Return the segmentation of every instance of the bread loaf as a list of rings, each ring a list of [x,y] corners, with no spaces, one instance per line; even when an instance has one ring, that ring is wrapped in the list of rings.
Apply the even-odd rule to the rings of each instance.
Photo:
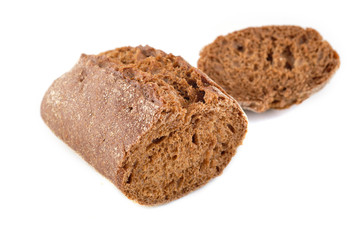
[[[78,153],[97,170],[111,181],[129,198],[145,205],[161,204],[178,198],[203,185],[221,173],[235,153],[237,146],[241,144],[247,130],[247,118],[237,102],[227,94],[205,74],[190,65],[181,58],[152,48],[139,46],[120,48],[97,55],[82,55],[79,61],[71,70],[55,80],[44,96],[41,106],[41,117],[54,133]]]
[[[294,104],[298,104],[323,87],[339,66],[340,62],[338,54],[331,47],[328,42],[324,41],[318,32],[309,28],[305,29],[295,26],[264,26],[266,27],[249,28],[218,37],[215,41],[202,50],[198,62],[198,67],[221,86],[240,103],[243,108],[258,112],[262,112],[271,108],[278,109],[287,108]]]

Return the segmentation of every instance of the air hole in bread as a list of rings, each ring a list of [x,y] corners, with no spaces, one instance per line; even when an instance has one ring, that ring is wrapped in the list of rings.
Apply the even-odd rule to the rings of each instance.
[[[316,76],[312,78],[313,82],[317,82],[317,81],[322,79],[322,77],[318,76]]]
[[[205,103],[204,97],[205,95],[205,91],[198,91],[197,94],[196,102],[201,102]]]
[[[198,138],[196,133],[194,134],[193,134],[192,138],[192,142],[196,145],[198,145]]]
[[[239,45],[235,48],[240,52],[244,52],[244,47],[241,45]]]
[[[157,144],[161,143],[165,138],[165,136],[163,136],[152,140],[152,143]]]
[[[293,66],[288,62],[285,63],[285,68],[289,70],[292,70]]]
[[[334,68],[335,67],[331,64],[327,64],[323,72],[325,72],[330,73]]]
[[[174,62],[173,65],[174,69],[175,68],[181,67],[180,66],[178,62]]]
[[[299,38],[299,42],[297,43],[301,44],[299,45],[307,43],[307,37],[304,35],[303,35]]]
[[[194,88],[197,89],[198,87],[198,86],[195,80],[191,79],[189,81],[188,79],[188,84]]]
[[[285,68],[289,70],[292,70],[294,65],[294,57],[292,52],[290,48],[290,46],[287,46],[282,53],[282,57],[284,57],[286,59]]]
[[[195,118],[196,116],[197,115],[193,115],[192,118],[191,122],[195,125],[197,125],[199,123],[200,119],[199,118]]]
[[[235,133],[235,129],[234,128],[231,124],[227,124],[228,129],[229,128],[232,133]]]
[[[126,181],[125,182],[126,184],[130,184],[132,179],[132,173],[130,173]]]
[[[285,87],[284,87],[279,91],[284,92],[288,89]]]
[[[267,55],[267,56],[266,60],[272,64],[273,60],[273,52],[271,51],[269,51]]]

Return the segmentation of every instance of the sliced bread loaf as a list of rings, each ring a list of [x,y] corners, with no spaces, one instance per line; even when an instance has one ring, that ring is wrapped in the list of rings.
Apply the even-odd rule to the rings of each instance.
[[[41,107],[41,116],[52,131],[120,189],[129,198],[146,205],[161,204],[178,198],[203,185],[221,173],[235,153],[237,146],[241,144],[247,130],[247,118],[237,102],[202,72],[191,66],[181,58],[152,48],[139,46],[120,48],[97,55],[82,55],[79,61],[70,72],[66,73],[55,81],[45,95]]]
[[[219,36],[216,40],[201,51],[198,67],[221,86],[240,103],[243,108],[258,112],[262,112],[272,108],[283,109],[295,104],[299,104],[315,92],[322,88],[340,65],[339,56],[326,41],[324,41],[318,32],[309,28],[305,29],[295,26],[266,26],[264,27],[249,28],[231,33],[225,36]]]

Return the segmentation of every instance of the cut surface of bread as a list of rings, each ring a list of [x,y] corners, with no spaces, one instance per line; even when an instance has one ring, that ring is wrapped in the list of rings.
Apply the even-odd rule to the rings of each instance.
[[[313,93],[321,89],[338,68],[340,64],[339,56],[315,29],[308,28],[304,29],[296,26],[266,26],[249,28],[231,33],[225,36],[220,36],[212,43],[207,46],[201,51],[197,66],[236,99],[244,109],[248,109],[257,112],[262,112],[271,108],[278,109],[283,109],[302,102]]]
[[[73,69],[55,81],[46,93],[41,106],[41,113],[44,120],[54,133],[76,151],[88,162],[109,179],[129,198],[141,204],[148,205],[162,204],[178,198],[203,185],[221,173],[235,153],[236,149],[243,141],[247,128],[247,118],[237,102],[202,72],[191,66],[181,58],[147,46],[121,48],[95,55],[83,55]]]

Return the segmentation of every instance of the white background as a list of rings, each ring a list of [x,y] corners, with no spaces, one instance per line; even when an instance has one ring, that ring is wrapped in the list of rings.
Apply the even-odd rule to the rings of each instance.
[[[261,1],[166,1],[129,1],[42,1],[1,1],[0,6],[0,165],[0,239],[277,239],[360,239],[360,183],[359,124],[360,54],[359,7],[355,5],[356,1]],[[70,69],[77,61],[81,53],[94,54],[121,46],[146,44],[183,57],[192,64],[196,65],[200,49],[220,35],[251,26],[261,26],[271,24],[293,24],[317,29],[340,54],[341,67],[325,88],[300,105],[281,111],[270,111],[262,114],[248,113],[249,129],[244,143],[222,175],[199,190],[171,203],[158,207],[143,207],[129,200],[107,180],[99,174],[52,133],[40,118],[40,103],[43,95],[54,79]]]

